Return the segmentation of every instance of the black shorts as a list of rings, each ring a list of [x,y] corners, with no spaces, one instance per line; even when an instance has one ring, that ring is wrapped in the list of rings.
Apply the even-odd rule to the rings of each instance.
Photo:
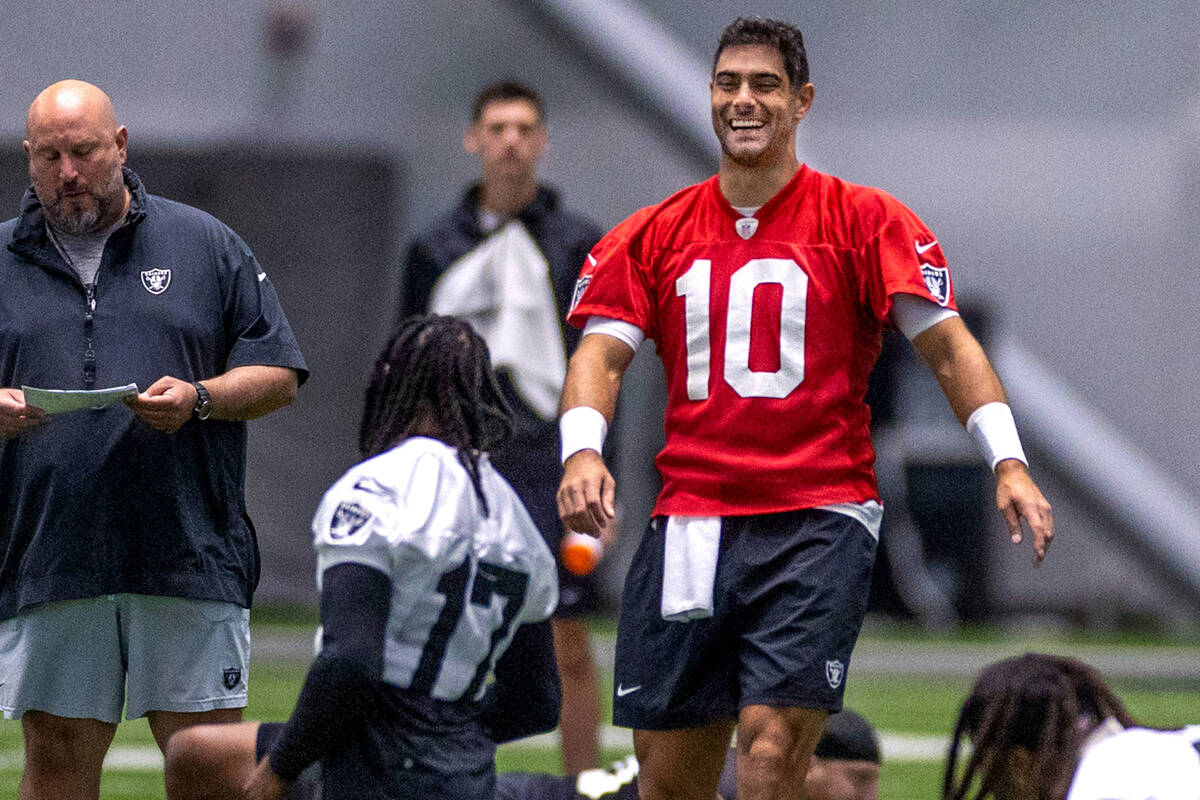
[[[712,617],[688,622],[667,622],[660,616],[665,518],[652,519],[626,577],[620,612],[614,674],[614,724],[648,730],[694,727],[723,719],[735,719],[739,709],[752,704],[840,711],[850,659],[866,610],[877,541],[860,522],[837,512],[812,509],[761,515],[725,517],[722,522]]]

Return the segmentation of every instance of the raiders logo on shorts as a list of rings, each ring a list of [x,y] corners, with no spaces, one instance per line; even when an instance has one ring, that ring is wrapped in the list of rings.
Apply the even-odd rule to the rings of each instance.
[[[845,670],[844,664],[838,659],[826,661],[825,668],[825,673],[827,681],[831,688],[836,689],[841,685]]]

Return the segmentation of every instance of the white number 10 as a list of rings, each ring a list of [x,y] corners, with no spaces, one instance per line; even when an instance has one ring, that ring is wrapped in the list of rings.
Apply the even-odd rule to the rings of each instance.
[[[795,261],[790,259],[765,258],[751,260],[733,272],[730,281],[725,338],[724,379],[741,397],[784,398],[804,380],[804,350],[808,277]],[[697,259],[676,282],[676,294],[684,298],[685,309],[688,399],[701,400],[708,398],[711,354],[709,302],[711,290],[711,260]],[[779,284],[782,288],[782,298],[778,369],[774,371],[752,371],[749,365],[751,327],[755,289],[762,284]]]

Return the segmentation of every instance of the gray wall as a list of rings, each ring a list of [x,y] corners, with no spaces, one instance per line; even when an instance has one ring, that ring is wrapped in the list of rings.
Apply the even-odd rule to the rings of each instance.
[[[1200,149],[1200,18],[1193,3],[971,2],[760,2],[755,4],[645,0],[644,5],[706,61],[722,25],[735,14],[753,12],[793,19],[805,30],[817,92],[814,110],[801,127],[801,156],[818,168],[886,188],[912,206],[937,233],[950,260],[960,295],[992,304],[1000,329],[1016,334],[1187,488],[1197,491],[1194,465],[1200,461],[1200,388],[1197,269]],[[624,97],[622,77],[594,66],[573,43],[551,32],[525,3],[291,2],[109,0],[106,4],[0,2],[7,34],[0,55],[0,129],[18,149],[24,112],[36,91],[62,76],[84,77],[108,89],[129,131],[133,166],[142,141],[196,143],[237,139],[370,150],[394,161],[404,180],[393,213],[394,247],[452,202],[475,170],[458,146],[470,96],[496,76],[512,76],[539,84],[548,98],[552,143],[544,174],[565,189],[568,204],[607,225],[712,171],[676,149],[671,134]],[[313,25],[309,50],[291,58],[272,57],[263,49],[263,23],[270,8],[306,10]],[[1085,519],[1072,531],[1067,518],[1062,536],[1079,535],[1082,558],[1090,547]],[[328,192],[286,200],[321,206],[344,201]]]

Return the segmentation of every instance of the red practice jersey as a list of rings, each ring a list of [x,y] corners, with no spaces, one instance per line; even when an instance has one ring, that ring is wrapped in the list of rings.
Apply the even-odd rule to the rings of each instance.
[[[805,167],[752,218],[743,218],[721,194],[716,176],[632,215],[606,235],[592,250],[578,281],[568,321],[579,326],[595,315],[631,322],[656,343],[667,377],[666,445],[655,461],[664,481],[654,513],[704,516],[763,513],[877,499],[865,393],[895,293],[910,293],[954,309],[953,290],[941,248],[921,220],[897,200],[879,189],[855,185]]]

